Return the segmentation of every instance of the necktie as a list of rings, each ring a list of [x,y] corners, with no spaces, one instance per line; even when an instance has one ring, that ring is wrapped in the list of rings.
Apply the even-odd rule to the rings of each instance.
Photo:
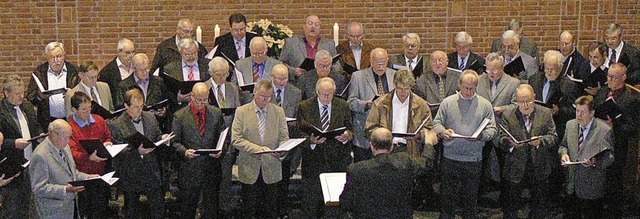
[[[19,106],[13,106],[16,110],[18,120],[21,132],[22,138],[25,139],[30,139],[31,137],[28,124],[26,119],[23,114]],[[30,144],[23,150],[25,159],[30,160],[33,150],[33,148],[31,144]]]
[[[204,136],[205,132],[205,114],[201,112],[199,112],[197,113],[199,121],[198,126],[198,130],[201,136]]]
[[[265,130],[266,120],[266,111],[265,113],[262,109],[257,111],[259,122],[259,130],[260,136],[262,141],[264,141]]]
[[[65,164],[66,164],[68,169],[70,173],[72,173],[71,175],[73,175],[69,162],[67,160],[63,152],[63,150],[59,150],[59,155],[62,159]]]
[[[578,141],[578,151],[581,151],[583,149],[584,135],[585,128],[581,127],[580,126]]]
[[[526,115],[525,118],[525,125],[527,132],[530,132],[531,130],[531,124],[530,115]]]
[[[146,100],[147,94],[147,89],[146,80],[138,80],[137,83],[143,92],[145,98]]]
[[[90,93],[92,100],[97,102],[99,101],[94,91],[94,88],[90,88]]]
[[[543,101],[545,104],[548,100],[549,95],[548,95],[550,90],[551,84],[551,83],[552,82],[548,81],[544,84],[543,88],[543,92],[542,92],[543,97]]]
[[[409,70],[413,70],[413,60],[409,59],[411,60],[408,60],[408,66]]]
[[[383,85],[383,81],[382,81],[383,79],[381,75],[380,77],[379,75],[377,84],[378,92],[379,96],[381,96],[385,94],[385,90]]]
[[[444,99],[445,95],[444,82],[445,82],[443,77],[441,76],[443,75],[438,75],[439,81],[438,86],[439,92],[439,96],[440,94],[441,99]]]
[[[225,101],[224,94],[223,94],[221,89],[221,85],[217,85],[217,89],[218,103],[219,108],[224,108],[225,106]]]
[[[261,64],[254,63],[253,74],[253,82],[257,82],[257,80],[258,80],[260,76],[259,72],[260,66]]]
[[[325,132],[328,129],[329,125],[329,118],[328,107],[327,105],[323,105],[323,111],[321,117],[322,128]]]
[[[243,46],[243,42],[241,41],[237,41],[236,44],[236,48],[239,59],[243,59],[245,56],[245,52]]]
[[[459,70],[464,70],[465,66],[465,58],[461,58],[461,61],[459,66]]]
[[[491,89],[492,97],[495,97],[496,96],[497,88],[497,83],[495,82],[491,82]]]
[[[281,103],[282,101],[281,96],[281,92],[283,92],[279,89],[278,88],[276,92],[276,96],[275,100],[278,106],[279,106],[283,105]]]
[[[188,78],[189,81],[193,81],[195,78],[194,72],[193,71],[193,67],[195,66],[187,66],[189,67]]]
[[[610,66],[615,63],[616,63],[617,56],[616,51],[615,49],[612,49],[611,58],[610,56],[609,65]]]

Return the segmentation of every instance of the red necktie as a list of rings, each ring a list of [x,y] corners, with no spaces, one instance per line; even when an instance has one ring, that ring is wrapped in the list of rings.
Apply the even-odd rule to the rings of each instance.
[[[201,136],[204,136],[205,132],[205,113],[199,112],[197,113],[199,121],[198,125],[198,129]]]
[[[193,66],[188,66],[189,68],[188,79],[189,81],[193,81],[195,78],[195,76],[193,70]]]

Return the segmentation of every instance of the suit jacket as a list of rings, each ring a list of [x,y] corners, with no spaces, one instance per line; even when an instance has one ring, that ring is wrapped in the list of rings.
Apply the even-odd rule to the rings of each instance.
[[[625,41],[619,58],[618,57],[618,62],[623,63],[627,68],[627,78],[624,82],[632,85],[636,85],[640,84],[640,50],[632,45]]]
[[[569,154],[571,161],[580,161],[590,158],[601,150],[605,148],[613,149],[613,134],[611,128],[602,120],[595,118],[594,119],[588,133],[584,138],[582,150],[578,151],[579,125],[576,119],[570,120],[566,125],[566,131],[560,144],[559,155]],[[604,186],[606,178],[606,169],[614,162],[614,157],[610,150],[602,156],[596,159],[596,165],[589,167],[585,167],[581,165],[570,165],[567,177],[566,190],[569,194],[575,194],[578,198],[585,199],[595,199],[603,197],[604,193]]]
[[[525,70],[524,72],[520,72],[517,78],[521,80],[525,81],[539,71],[538,64],[537,60],[533,58],[521,49],[512,59],[513,60],[514,60],[519,57],[522,57],[522,59]],[[500,51],[499,54],[502,55],[502,51]]]
[[[303,39],[303,35],[298,35],[285,39],[285,46],[282,51],[278,59],[289,67],[290,77],[293,82],[296,79],[291,77],[295,76],[295,69],[299,67],[307,57],[306,45]],[[335,43],[332,39],[326,38],[321,38],[318,44],[318,51],[322,50],[326,50],[330,52],[332,56],[337,54]]]
[[[119,93],[120,91],[118,85],[123,79],[121,78],[119,66],[118,68],[117,64],[116,57],[110,62],[102,69],[100,70],[99,75],[98,81],[103,82],[104,82],[109,86],[111,93],[112,100],[115,100],[121,96],[123,95]]]
[[[411,218],[413,214],[411,206],[411,192],[413,184],[413,179],[425,169],[425,164],[423,160],[419,160],[414,159],[405,153],[387,153],[376,155],[371,159],[352,164],[348,167],[347,174],[347,180],[340,198],[340,207],[354,213],[354,218]],[[386,197],[381,200],[380,197]]]
[[[443,99],[440,97],[439,92],[438,85],[435,80],[436,76],[435,73],[427,73],[429,74],[424,74],[417,78],[416,83],[416,87],[413,89],[415,93],[424,99],[429,103],[441,103]],[[457,90],[459,90],[458,85],[459,78],[461,74],[460,72],[448,69],[444,75],[445,85],[444,91],[445,97],[456,93]]]
[[[24,163],[27,161],[24,157],[24,151],[19,149],[15,148],[15,140],[23,137],[22,134],[15,110],[4,98],[0,105],[0,129],[4,137],[2,144],[2,150],[0,150],[0,159],[7,157],[8,159],[12,159],[18,163]],[[28,124],[30,135],[34,137],[44,132],[35,116],[36,114],[33,106],[30,102],[25,100],[20,106],[20,108]],[[35,148],[37,145],[33,143],[32,147]]]
[[[222,52],[230,59],[234,62],[240,60],[238,56],[233,37],[230,32],[216,38],[214,44],[218,47],[215,52],[214,57],[218,57],[218,56],[222,57]],[[253,38],[260,35],[258,35],[250,32],[246,32],[245,38],[246,38],[244,47],[245,49],[245,58],[250,58],[251,56],[250,47],[250,43]]]
[[[283,103],[281,107],[284,108],[285,116],[289,118],[296,118],[299,107],[299,103],[302,102],[302,91],[296,87],[288,83],[284,88],[282,95],[283,95]],[[287,122],[287,124],[290,138],[298,138],[303,136],[303,135],[296,122],[296,121]],[[271,100],[271,103],[277,105],[275,98],[275,93],[274,96]],[[274,90],[278,89],[274,85]]]
[[[404,54],[397,54],[389,57],[388,67],[396,70],[407,69],[408,67]],[[423,65],[422,68],[422,72],[413,72],[415,78],[417,78],[422,75],[428,73],[433,72],[433,70],[430,63],[430,57],[431,56],[427,55],[418,54],[418,59],[422,58]],[[416,67],[417,66],[414,66],[414,71]],[[416,65],[417,63],[413,64]]]
[[[478,76],[479,75],[484,74],[486,68],[485,65],[485,59],[477,54],[473,52],[469,52],[469,56],[468,57],[465,61],[465,68],[461,70],[465,70],[469,68],[474,62],[479,62],[482,67],[477,71]],[[449,59],[448,66],[450,68],[459,69],[458,57],[458,53],[457,52],[453,52],[453,53],[448,54],[448,61]]]
[[[501,128],[499,134],[499,142],[498,147],[504,150],[504,163],[502,173],[503,179],[513,183],[520,183],[526,174],[534,181],[548,182],[552,166],[557,165],[556,159],[553,159],[558,138],[550,109],[537,105],[534,108],[530,131],[526,130],[524,118],[517,105],[509,105],[503,112],[500,123],[518,140],[524,140],[536,136],[541,136],[541,143],[536,147],[526,144],[520,147],[513,147],[509,142],[510,137]]]
[[[423,136],[420,140],[408,141],[407,144],[407,153],[413,157],[417,157],[421,155],[428,158],[430,162],[434,160],[432,148],[424,148],[423,141],[425,135],[428,130],[433,127],[433,118],[429,107],[426,101],[412,92],[409,98],[409,108],[407,126],[407,133],[415,132],[418,127],[425,119],[429,118],[427,122],[420,131],[420,135]],[[395,90],[377,99],[374,104],[367,118],[365,129],[365,137],[369,137],[374,129],[381,127],[387,128],[392,131],[393,121],[393,113],[394,111],[392,101],[395,94]]]
[[[310,141],[305,141],[302,150],[302,172],[303,178],[316,179],[320,173],[333,172],[342,172],[346,171],[347,167],[351,162],[351,144],[344,144],[335,139],[327,139],[323,144],[316,145],[314,149],[311,150]],[[305,133],[310,133],[314,128],[311,126],[322,127],[319,106],[317,97],[312,97],[300,103],[300,108],[298,112],[298,122],[299,126]],[[349,115],[351,114],[348,103],[340,98],[333,98],[331,105],[330,119],[328,130],[332,130],[338,128],[345,127],[347,132],[351,132],[353,129]],[[308,138],[311,135],[307,134]]]
[[[169,98],[168,93],[162,78],[157,76],[149,75],[149,82],[148,86],[147,95],[145,98],[145,105],[152,105],[161,101]],[[119,84],[120,93],[123,94],[131,87],[139,87],[134,77],[134,73],[132,75],[121,82]],[[124,103],[123,96],[119,96],[118,100],[114,100],[114,105],[116,109],[124,108]]]
[[[575,117],[575,109],[573,106],[574,102],[578,97],[577,85],[568,79],[569,78],[559,76],[555,81],[557,82],[551,84],[548,95],[549,102],[545,105],[550,108],[554,104],[558,106],[559,110],[553,117],[556,126],[556,130],[560,138],[564,134],[566,122]],[[529,83],[533,88],[534,92],[536,95],[536,100],[542,101],[544,85],[546,83],[546,79],[544,72],[540,72],[529,79]]]
[[[162,73],[166,73],[171,77],[180,81],[184,81],[182,66],[182,59],[172,62],[164,66]],[[208,72],[208,64],[210,60],[205,58],[199,58],[197,62],[198,66],[200,81],[204,81],[209,80],[210,76]],[[172,107],[171,106],[172,110],[177,110],[189,104],[187,102],[179,102],[177,99],[177,93],[168,93]],[[165,83],[165,87],[167,86]]]
[[[234,84],[230,82],[224,82],[224,98],[225,102],[224,108],[236,108],[241,106],[240,101],[240,91],[238,87]],[[210,105],[220,108],[218,101],[215,96],[217,92],[217,87],[212,87],[213,85],[212,79],[210,79],[204,82],[210,88],[209,93],[209,101]],[[233,120],[234,115],[228,115],[224,116],[225,126],[227,127],[231,127],[231,123]]]
[[[96,82],[96,88],[102,104],[101,106],[110,111],[115,111],[110,88],[106,83],[102,82]],[[75,93],[79,91],[84,93],[91,97],[90,93],[88,93],[82,85],[78,84],[73,88],[67,91],[65,95],[65,109],[67,113],[67,118],[73,114],[71,103],[71,98]]]
[[[60,218],[73,218],[74,212],[75,199],[77,199],[77,193],[73,193],[65,194],[65,188],[68,182],[87,179],[87,174],[81,172],[76,169],[75,163],[68,145],[64,147],[63,153],[68,164],[59,156],[58,150],[50,141],[48,137],[35,149],[29,166],[31,186],[35,200],[38,217],[55,219]]]
[[[374,73],[371,67],[353,73],[350,86],[349,84],[349,92],[348,101],[353,112],[353,129],[355,133],[354,145],[364,148],[369,148],[368,140],[365,137],[363,131],[365,127],[365,123],[370,110],[366,108],[366,102],[373,99],[378,93],[377,86],[375,82]],[[386,72],[387,86],[389,91],[395,90],[395,84],[392,82],[396,71],[387,67]]]
[[[562,72],[562,76],[571,75],[576,78],[585,79],[591,73],[590,66],[590,61],[588,60],[575,48],[574,52],[569,55],[570,56],[565,57],[563,64]]]
[[[181,61],[181,56],[179,50],[176,43],[176,37],[175,35],[171,37],[158,44],[151,68],[150,72],[154,72],[156,69],[160,68],[160,73],[164,72],[163,67],[168,64],[174,61]],[[198,58],[204,58],[208,53],[204,45],[198,43]]]
[[[339,43],[339,44],[336,48],[337,53],[342,55],[341,60],[342,65],[347,64],[357,68],[360,70],[370,67],[370,56],[371,50],[375,49],[369,42],[365,40],[362,41],[362,50],[360,62],[360,69],[356,64],[355,57],[351,48],[348,40],[346,40]]]
[[[248,57],[237,61],[236,64],[236,68],[242,73],[243,79],[245,84],[254,83],[253,78],[253,61],[249,55]],[[270,57],[266,57],[264,70],[262,78],[271,79],[271,71],[274,65],[283,63],[277,60]],[[231,82],[238,84],[237,74],[231,74]]]
[[[255,103],[251,102],[240,107],[236,111],[236,115],[233,122],[232,129],[232,145],[239,150],[239,155],[237,159],[238,167],[239,181],[245,184],[254,184],[257,180],[259,173],[261,173],[265,183],[270,184],[278,182],[282,179],[281,163],[280,160],[270,154],[257,155],[252,154],[259,151],[262,146],[274,149],[289,139],[284,110],[276,105],[269,103],[265,108],[267,112],[266,124],[270,127],[265,128],[264,139],[261,139],[259,131],[259,121],[257,116]]]
[[[491,87],[491,82],[487,74],[484,74],[479,77],[477,88],[477,94],[483,97],[491,102],[494,107],[498,106],[502,106],[511,104],[515,98],[516,89],[520,84],[520,80],[517,79],[506,74],[503,74],[498,84],[495,96],[492,96]]]
[[[520,50],[527,54],[537,61],[538,59],[539,61],[539,51],[536,43],[528,37],[522,36],[520,40],[520,47],[519,45]],[[495,52],[502,51],[502,38],[497,39],[492,42],[492,47],[491,52]]]
[[[138,152],[138,145],[134,145],[124,149],[119,156],[115,156],[115,165],[117,173],[120,178],[120,188],[125,191],[134,192],[143,192],[153,188],[159,188],[162,184],[159,165],[157,157],[157,153],[167,146],[161,145],[152,152],[143,156]],[[136,133],[137,131],[128,113],[124,113],[118,117],[109,125],[112,135],[113,144],[120,144],[127,143],[126,138]],[[155,142],[161,140],[161,132],[157,121],[153,113],[143,111],[141,117],[141,121],[143,125],[144,136]]]
[[[37,107],[37,117],[40,124],[44,125],[48,125],[50,121],[49,99],[40,99],[38,95],[39,89],[33,77],[30,77],[30,81],[28,85],[26,97],[31,103]],[[65,65],[67,69],[66,78],[66,87],[71,88],[75,87],[80,81],[76,67],[69,62],[65,61]],[[33,73],[39,80],[41,82],[44,89],[47,90],[48,88],[47,72],[49,68],[48,62],[45,62],[37,67]]]
[[[296,82],[295,86],[302,90],[303,99],[307,99],[316,96],[316,84],[319,79],[315,69],[302,74]],[[336,85],[336,90],[335,92],[337,96],[344,90],[348,83],[347,79],[341,73],[334,71],[330,71],[329,77],[333,79]],[[346,94],[345,98],[348,96]],[[347,92],[344,93],[347,94]]]
[[[206,106],[205,131],[204,137],[199,133],[195,115],[190,107],[185,107],[175,112],[172,123],[172,131],[175,136],[172,140],[171,145],[177,150],[177,156],[181,157],[178,172],[178,184],[181,189],[191,189],[210,185],[202,185],[203,180],[213,182],[214,186],[219,185],[221,174],[220,158],[215,158],[208,156],[202,156],[191,159],[185,158],[185,152],[189,149],[209,149],[216,148],[220,133],[225,129],[224,121],[220,109],[208,105]]]

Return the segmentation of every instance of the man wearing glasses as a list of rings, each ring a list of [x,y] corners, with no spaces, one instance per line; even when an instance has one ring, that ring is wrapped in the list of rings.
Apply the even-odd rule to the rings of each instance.
[[[640,84],[640,50],[629,43],[625,41],[622,41],[623,28],[620,24],[612,23],[607,25],[604,31],[604,40],[609,48],[607,52],[608,56],[607,55],[605,63],[608,67],[616,63],[623,63],[627,68],[627,79],[625,82],[634,86]]]
[[[176,33],[173,37],[168,38],[159,44],[158,44],[153,61],[153,65],[151,67],[151,72],[155,72],[159,67],[160,69],[159,73],[165,72],[161,68],[170,63],[174,61],[178,61],[182,58],[179,52],[178,45],[182,39],[186,39],[189,38],[193,39],[195,31],[195,25],[191,19],[184,19],[180,19],[177,26]],[[204,58],[208,53],[204,45],[197,43],[197,57]]]
[[[342,54],[341,63],[346,74],[344,74],[348,80],[353,72],[349,72],[349,67],[344,67],[348,65],[355,68],[354,70],[361,70],[370,67],[370,51],[374,48],[369,42],[364,40],[364,27],[362,23],[357,22],[353,22],[348,25],[347,32],[348,36],[348,40],[340,42],[336,49],[338,54]]]
[[[181,59],[177,61],[174,61],[164,66],[162,74],[165,74],[179,81],[204,81],[208,80],[210,76],[208,73],[208,63],[210,60],[198,57],[198,51],[197,42],[191,38],[185,38],[179,41],[178,47]],[[177,110],[185,106],[190,102],[191,96],[192,94],[180,91],[178,92],[169,94],[171,98],[170,99],[172,103],[172,109]]]
[[[246,31],[246,27],[247,22],[246,17],[242,14],[235,13],[229,16],[229,24],[230,32],[226,34],[222,35],[215,39],[215,48],[216,46],[214,57],[222,57],[222,54],[226,55],[231,61],[236,62],[242,59],[250,57],[250,48],[250,43],[254,37],[259,36],[254,33],[248,32]]]
[[[461,72],[446,68],[449,61],[447,55],[442,51],[439,50],[432,52],[430,62],[428,73],[423,74],[416,79],[416,85],[414,92],[419,96],[426,100],[430,104],[440,104],[444,98],[450,95],[455,94],[458,89],[458,80]],[[438,108],[434,106],[435,107],[431,107],[431,114],[434,116]]]
[[[91,61],[88,61],[79,66],[79,74],[81,81],[79,84],[72,89],[67,91],[65,98],[65,109],[67,113],[67,116],[71,116],[73,113],[71,107],[70,100],[74,93],[80,91],[86,94],[94,101],[104,108],[110,111],[115,111],[112,99],[111,92],[109,85],[104,82],[97,82],[98,76],[98,66]]]
[[[315,87],[316,83],[320,78],[329,77],[335,81],[337,89],[336,92],[339,96],[344,89],[347,83],[348,83],[343,75],[339,71],[335,71],[332,67],[332,58],[330,52],[325,50],[321,50],[316,53],[316,58],[314,62],[315,69],[305,73],[300,77],[295,85],[303,91],[303,99],[307,99],[312,97],[316,95]]]
[[[421,47],[421,43],[419,34],[413,33],[407,33],[402,37],[403,43],[403,54],[398,54],[390,58],[389,63],[389,67],[396,70],[406,69],[411,70],[416,78],[420,77],[424,72],[428,72],[431,68],[429,60],[429,57],[425,56],[419,54]],[[445,63],[446,68],[447,63]]]
[[[503,208],[506,218],[518,218],[518,211],[525,202],[521,195],[524,188],[528,188],[531,192],[530,207],[531,211],[528,217],[535,218],[548,218],[547,196],[549,183],[549,176],[551,172],[551,166],[557,164],[551,155],[555,154],[555,146],[558,140],[552,116],[550,109],[534,103],[535,95],[531,86],[527,84],[517,86],[515,97],[515,102],[518,106],[510,105],[505,107],[499,123],[502,127],[499,133],[499,141],[498,148],[502,149],[505,154],[503,172],[503,188],[502,193],[505,200]],[[534,138],[538,139],[523,143],[517,142],[528,140]]]

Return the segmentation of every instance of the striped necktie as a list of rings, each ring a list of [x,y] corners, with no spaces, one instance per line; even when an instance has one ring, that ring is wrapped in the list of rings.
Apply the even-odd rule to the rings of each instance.
[[[585,128],[581,127],[580,126],[578,141],[578,151],[581,151],[583,149],[584,135]]]
[[[328,107],[327,105],[323,105],[323,111],[321,116],[321,120],[322,126],[323,131],[326,131],[329,127],[329,118]]]
[[[465,66],[465,58],[463,58],[465,57],[461,58],[461,62],[459,66],[459,70],[464,70]]]

